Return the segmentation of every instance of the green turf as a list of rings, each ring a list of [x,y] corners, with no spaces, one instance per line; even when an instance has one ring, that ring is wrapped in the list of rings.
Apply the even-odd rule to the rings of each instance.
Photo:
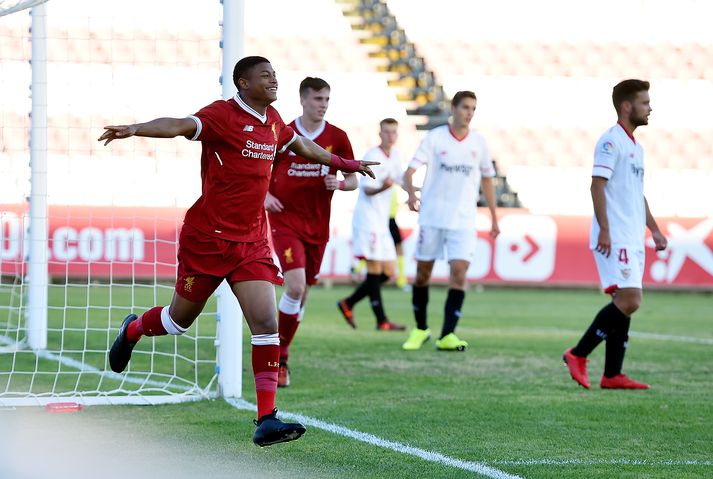
[[[713,345],[632,335],[624,370],[634,378],[653,384],[650,391],[603,391],[597,387],[587,391],[574,385],[560,359],[564,349],[573,344],[607,298],[593,291],[494,289],[468,293],[458,334],[471,344],[466,353],[436,352],[431,341],[420,351],[404,352],[399,348],[405,333],[376,331],[366,300],[356,308],[358,330],[349,329],[334,307],[335,301],[349,292],[349,288],[313,289],[306,315],[291,349],[292,386],[277,393],[280,408],[462,460],[490,464],[506,472],[529,478],[602,478],[621,477],[686,478],[713,476],[713,410],[711,406],[713,362]],[[379,448],[313,428],[299,441],[262,450],[250,443],[252,413],[234,409],[221,400],[179,405],[150,407],[95,407],[53,421],[94,421],[136,425],[142,437],[165,436],[188,442],[211,458],[214,476],[241,463],[255,477],[276,475],[289,470],[287,477],[429,477],[476,477],[473,473]],[[632,330],[638,332],[713,339],[713,297],[709,294],[646,292],[642,309],[633,317]],[[410,295],[394,289],[383,292],[390,320],[411,325]],[[436,335],[440,329],[445,290],[433,287],[429,306],[430,324]],[[247,330],[244,351],[244,397],[254,402]],[[603,369],[603,346],[590,357],[590,377],[595,387]],[[595,462],[581,465],[529,465],[522,462],[547,460]],[[642,461],[649,464],[601,464],[613,460]],[[669,461],[699,461],[705,465],[665,464]],[[212,351],[201,351],[201,355],[211,358]],[[0,367],[7,365],[0,353]]]

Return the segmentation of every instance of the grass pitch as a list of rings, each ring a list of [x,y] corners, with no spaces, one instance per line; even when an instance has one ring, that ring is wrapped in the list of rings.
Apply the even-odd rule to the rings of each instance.
[[[529,478],[609,478],[613,477],[694,478],[713,476],[713,409],[711,405],[713,362],[713,297],[709,294],[645,292],[644,303],[632,320],[632,332],[624,372],[653,386],[649,391],[606,391],[598,388],[604,353],[603,345],[592,354],[589,368],[593,389],[586,391],[572,382],[560,357],[565,348],[573,345],[608,298],[593,291],[567,291],[492,289],[468,292],[457,334],[471,344],[466,353],[437,352],[432,340],[419,351],[406,353],[399,348],[407,334],[377,331],[366,300],[356,307],[358,330],[348,328],[333,303],[350,292],[350,288],[313,289],[305,317],[291,349],[292,386],[278,391],[278,408],[454,458],[488,465],[507,473]],[[15,445],[26,439],[50,454],[60,444],[91,443],[92,457],[114,462],[117,445],[133,458],[130,478],[161,477],[159,471],[170,471],[171,478],[196,477],[196,470],[209,477],[280,477],[355,478],[408,477],[441,478],[480,477],[478,474],[370,445],[312,427],[300,441],[260,450],[251,444],[253,413],[234,409],[221,400],[178,405],[143,407],[89,407],[78,413],[57,415],[32,408],[0,412],[0,421],[16,426]],[[386,288],[383,297],[390,320],[413,325],[409,294]],[[435,335],[440,331],[445,290],[432,287],[428,321]],[[244,397],[255,402],[250,364],[249,333],[245,330]],[[54,477],[83,477],[81,466],[89,463],[86,449],[77,448],[73,472],[66,476],[54,469]],[[0,459],[0,478],[42,477],[16,474],[11,456]],[[95,472],[112,478],[113,465]],[[71,459],[74,447],[63,457]]]

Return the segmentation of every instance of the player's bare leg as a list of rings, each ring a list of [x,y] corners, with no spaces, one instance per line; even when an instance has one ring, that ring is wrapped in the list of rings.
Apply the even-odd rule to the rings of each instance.
[[[427,306],[429,299],[429,284],[435,261],[419,261],[417,263],[417,269],[412,291],[412,303],[416,324],[416,328],[411,330],[408,340],[401,346],[405,350],[418,350],[430,337],[431,333],[427,323]]]
[[[280,349],[278,383],[278,387],[287,387],[290,383],[290,377],[288,365],[289,352],[289,348],[299,326],[301,309],[305,303],[308,292],[308,287],[306,283],[306,273],[305,268],[296,268],[284,272],[284,278],[285,290],[280,300],[278,307],[278,328],[280,340]]]
[[[252,365],[255,378],[258,413],[253,441],[260,447],[298,439],[306,430],[301,424],[284,423],[276,418],[275,400],[279,363],[279,339],[275,309],[275,292],[274,285],[267,281],[244,281],[233,283],[231,287],[239,302],[245,318],[252,334],[251,340],[252,350]]]
[[[440,338],[436,343],[438,350],[455,351],[463,351],[467,348],[468,343],[458,338],[455,334],[455,329],[461,314],[461,310],[465,295],[466,279],[466,274],[470,263],[466,260],[457,260],[455,259],[450,261],[449,288],[444,309],[444,319]]]
[[[204,308],[206,301],[194,302],[184,298],[175,292],[169,307],[157,306],[146,311],[139,316],[131,314],[125,318],[109,353],[109,362],[113,372],[123,372],[129,363],[134,346],[142,336],[183,335],[192,324]]]

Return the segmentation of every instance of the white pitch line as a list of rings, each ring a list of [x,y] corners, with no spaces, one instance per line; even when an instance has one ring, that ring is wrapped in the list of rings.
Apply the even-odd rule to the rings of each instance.
[[[629,335],[633,337],[638,337],[644,339],[648,339],[673,342],[680,342],[709,345],[713,345],[713,338],[682,336],[654,333],[634,331],[630,331]],[[568,329],[544,328],[517,328],[513,329],[491,328],[482,331],[485,333],[491,332],[500,333],[506,333],[508,332],[518,334],[525,332],[540,334],[575,335],[581,335],[581,331]]]
[[[648,460],[644,459],[640,460],[636,459],[587,460],[571,459],[565,459],[561,460],[553,459],[534,459],[532,460],[505,460],[489,461],[488,463],[493,465],[508,466],[524,466],[547,465],[559,466],[582,465],[590,466],[599,465],[639,465],[662,466],[683,466],[687,465],[704,466],[713,466],[713,461],[707,460]]]
[[[704,338],[684,336],[680,336],[643,332],[630,331],[629,336],[665,341],[682,342],[710,345],[713,345],[713,338]]]
[[[439,453],[426,450],[400,443],[383,439],[377,436],[344,427],[299,414],[280,411],[280,417],[290,420],[297,421],[303,424],[383,448],[418,457],[427,461],[441,464],[455,468],[477,473],[492,479],[522,479],[522,477],[508,473],[482,463],[460,460]],[[225,400],[236,409],[256,411],[256,405],[241,399],[230,398]]]

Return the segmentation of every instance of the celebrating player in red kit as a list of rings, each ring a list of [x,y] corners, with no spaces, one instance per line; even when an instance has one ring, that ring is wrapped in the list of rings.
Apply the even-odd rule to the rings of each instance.
[[[270,186],[265,202],[265,207],[268,212],[274,248],[281,264],[285,279],[285,290],[279,302],[280,365],[277,386],[284,387],[289,386],[290,378],[287,363],[290,345],[302,318],[309,288],[317,282],[323,256],[329,237],[329,227],[332,196],[335,190],[349,191],[357,188],[358,180],[354,174],[346,174],[342,181],[336,177],[337,170],[330,165],[321,165],[311,162],[295,152],[289,151],[276,156]],[[329,84],[321,78],[306,77],[301,83],[299,90],[303,114],[294,120],[290,125],[298,134],[313,141],[326,150],[347,159],[355,158],[346,132],[323,120],[328,107],[331,90]]]
[[[241,59],[235,66],[232,78],[239,92],[233,98],[214,102],[187,118],[159,118],[146,123],[106,127],[99,139],[105,143],[134,136],[169,138],[181,136],[202,142],[201,167],[202,195],[186,214],[179,239],[177,283],[170,306],[157,306],[138,316],[131,314],[124,319],[108,356],[112,371],[121,372],[128,366],[133,348],[142,336],[181,335],[190,327],[222,280],[226,278],[239,302],[251,332],[252,363],[256,387],[258,417],[253,440],[259,447],[297,439],[306,431],[303,425],[296,423],[285,424],[276,417],[275,401],[279,356],[279,340],[275,315],[275,284],[282,284],[281,274],[273,261],[267,238],[266,219],[263,204],[268,187],[273,160],[278,151],[290,150],[301,156],[343,171],[372,174],[367,163],[343,159],[326,151],[314,143],[295,134],[292,128],[284,124],[279,114],[270,104],[276,100],[277,80],[270,62],[262,57],[251,56]]]

